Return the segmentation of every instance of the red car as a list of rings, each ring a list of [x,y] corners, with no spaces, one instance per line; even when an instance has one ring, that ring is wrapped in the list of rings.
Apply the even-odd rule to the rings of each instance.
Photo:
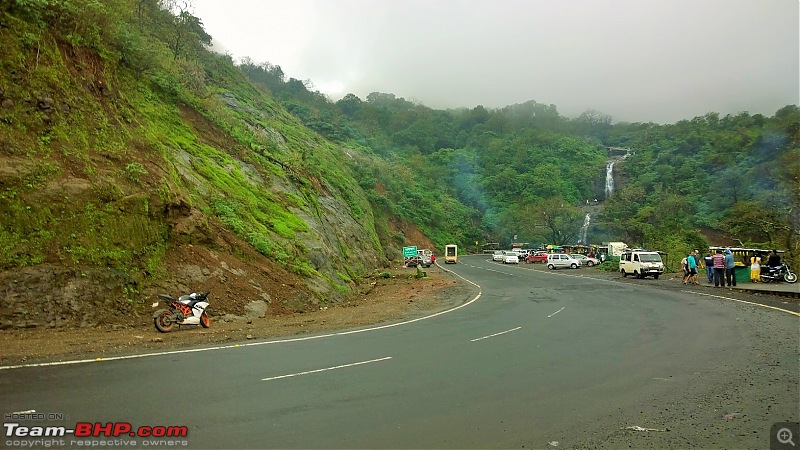
[[[548,257],[546,252],[536,252],[534,253],[529,255],[525,258],[525,262],[528,263],[538,263],[536,262],[544,263],[547,261]]]

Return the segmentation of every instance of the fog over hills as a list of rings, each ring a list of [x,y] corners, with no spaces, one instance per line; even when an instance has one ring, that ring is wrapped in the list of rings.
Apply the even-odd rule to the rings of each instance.
[[[616,121],[669,123],[713,112],[730,115],[742,111],[771,115],[782,106],[798,103],[800,55],[798,26],[800,13],[798,2],[786,0],[747,1],[743,0],[595,1],[504,0],[464,2],[455,0],[387,2],[364,0],[303,0],[288,2],[276,0],[239,0],[232,2],[193,0],[194,9],[218,48],[236,58],[247,57],[281,66],[287,76],[313,82],[314,88],[336,100],[351,92],[364,99],[370,92],[388,92],[438,109],[484,105],[490,109],[531,100],[556,105],[561,113],[572,118],[591,108],[611,115]]]

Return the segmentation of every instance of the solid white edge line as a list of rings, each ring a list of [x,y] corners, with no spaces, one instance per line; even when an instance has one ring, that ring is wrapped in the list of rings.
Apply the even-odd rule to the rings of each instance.
[[[469,342],[473,342],[493,337],[501,335],[518,330],[522,328],[521,326],[515,328],[501,332],[478,338],[474,339],[473,339]]]
[[[316,373],[333,370],[350,367],[392,359],[392,357],[385,357],[382,358],[341,365],[326,368],[307,371],[283,375],[273,377],[263,378],[262,381],[268,381],[292,377]]]
[[[547,316],[549,318],[553,317],[554,316],[559,313],[565,309],[565,307],[562,307],[562,308],[552,314]]]
[[[123,356],[101,357],[90,359],[24,364],[5,366],[0,366],[0,370],[5,370],[23,368],[44,367],[120,360],[124,360],[149,357],[201,352],[242,347],[247,347],[303,341],[337,336],[341,336],[395,327],[433,318],[444,314],[449,313],[470,305],[478,300],[482,295],[481,287],[476,283],[452,271],[441,266],[436,262],[435,264],[443,270],[452,274],[477,287],[479,291],[475,297],[468,301],[455,307],[426,316],[401,322],[367,328],[327,334],[250,343],[225,345],[192,349],[166,351]]]
[[[741,300],[733,298],[716,295],[712,294],[702,293],[692,291],[682,290],[682,292],[687,292],[700,295],[716,298],[734,301],[755,306],[767,308],[791,314],[795,316],[800,317],[800,313],[768,305]]]

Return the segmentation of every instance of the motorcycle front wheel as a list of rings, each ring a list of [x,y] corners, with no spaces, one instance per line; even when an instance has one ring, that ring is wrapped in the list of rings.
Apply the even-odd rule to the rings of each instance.
[[[209,328],[210,326],[210,321],[208,317],[205,312],[203,312],[200,318],[200,323],[203,328]]]
[[[175,326],[175,322],[173,319],[172,313],[168,310],[160,310],[154,317],[154,324],[156,329],[161,332],[164,333],[170,332]]]
[[[798,279],[797,274],[796,274],[792,272],[787,272],[784,276],[784,280],[789,283],[795,283],[797,280]]]

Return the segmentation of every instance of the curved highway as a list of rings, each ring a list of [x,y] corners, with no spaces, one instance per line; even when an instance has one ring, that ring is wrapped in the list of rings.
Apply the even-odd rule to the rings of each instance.
[[[477,285],[465,306],[427,319],[373,330],[268,342],[256,345],[92,363],[0,370],[0,404],[5,416],[5,446],[43,438],[16,435],[22,426],[64,426],[69,429],[79,422],[128,423],[133,427],[187,426],[188,437],[158,439],[196,448],[459,448],[688,447],[769,448],[771,427],[777,422],[798,421],[799,318],[789,313],[689,293],[579,276],[590,269],[546,271],[495,263],[483,256],[471,256],[445,268]],[[115,437],[66,437],[62,443],[76,448],[78,440],[97,444]]]

